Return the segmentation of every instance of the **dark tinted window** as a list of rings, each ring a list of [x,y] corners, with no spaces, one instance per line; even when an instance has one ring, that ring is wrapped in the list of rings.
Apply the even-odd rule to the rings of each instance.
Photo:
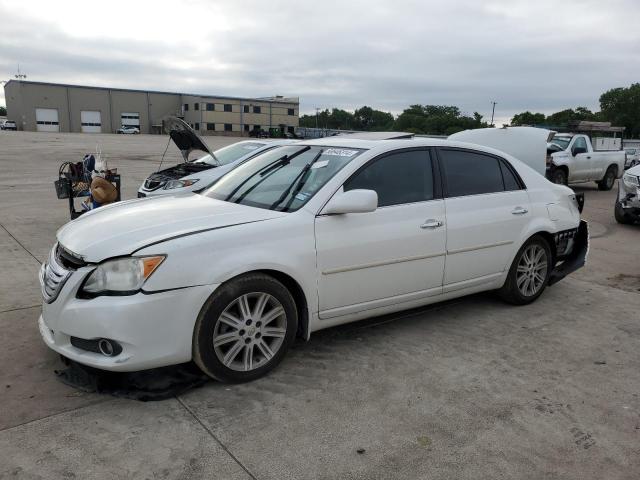
[[[429,151],[409,151],[395,153],[374,161],[366,166],[346,182],[344,186],[345,191],[356,189],[366,189],[375,190],[378,195],[378,207],[425,201],[433,199],[433,175]]]
[[[200,129],[200,125],[199,123],[195,123],[195,127],[194,128],[195,130],[199,130]]]
[[[291,108],[289,109],[288,110],[288,115],[292,116],[295,115],[295,110]]]
[[[209,111],[214,111],[215,109],[215,104],[211,103],[207,103],[206,106],[206,110]]]
[[[232,124],[224,124],[224,130],[227,131],[232,131]]]
[[[499,163],[502,171],[504,184],[504,190],[509,191],[519,190],[521,188],[519,183],[514,174],[504,161],[500,161]]]
[[[259,106],[254,106],[253,109],[253,113],[259,114],[260,112],[261,114],[261,107]]]
[[[207,123],[207,130],[211,131],[215,131],[215,124],[213,123]]]
[[[249,107],[248,105],[244,105],[243,108],[244,113],[249,113]]]
[[[194,103],[194,110],[199,110],[199,105],[198,103]]]
[[[586,141],[584,137],[578,137],[574,143],[573,147],[583,148],[583,149],[587,150],[587,145]]]
[[[449,197],[454,197],[499,192],[504,190],[502,174],[498,159],[494,157],[473,152],[441,149],[443,168]]]
[[[188,111],[189,109],[189,104],[184,104],[184,111]]]
[[[224,111],[227,112],[232,112],[232,105],[230,104],[224,104]]]

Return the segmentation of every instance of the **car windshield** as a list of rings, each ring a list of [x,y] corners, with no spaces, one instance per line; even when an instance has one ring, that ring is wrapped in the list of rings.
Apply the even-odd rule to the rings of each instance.
[[[551,141],[550,143],[556,144],[557,145],[563,149],[567,148],[571,140],[571,137],[558,136],[554,136]]]
[[[224,176],[203,194],[216,199],[266,209],[291,212],[297,210],[310,200],[321,187],[346,165],[364,151],[360,149],[296,145],[298,146],[284,146],[268,151],[241,165]]]
[[[245,142],[239,142],[219,149],[214,151],[215,159],[210,155],[206,155],[195,161],[218,166],[230,164],[264,146],[266,144],[262,142],[253,142],[247,141]]]

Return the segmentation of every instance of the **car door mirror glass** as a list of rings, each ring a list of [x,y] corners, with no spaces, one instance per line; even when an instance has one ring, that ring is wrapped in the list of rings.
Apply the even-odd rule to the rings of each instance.
[[[572,148],[572,155],[575,156],[579,154],[587,153],[587,149],[584,147],[580,146],[576,146]]]
[[[356,189],[345,192],[337,192],[327,204],[321,213],[327,215],[336,214],[359,213],[365,213],[375,211],[378,205],[378,196],[376,192],[372,190],[359,189]]]

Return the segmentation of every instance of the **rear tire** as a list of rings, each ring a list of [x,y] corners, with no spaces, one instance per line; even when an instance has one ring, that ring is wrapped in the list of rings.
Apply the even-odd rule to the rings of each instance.
[[[535,301],[546,288],[553,265],[552,253],[548,243],[542,236],[534,235],[518,251],[511,266],[505,283],[498,293],[506,302],[516,305],[524,305]]]
[[[222,382],[237,383],[250,381],[263,376],[278,365],[295,339],[298,319],[295,301],[286,287],[272,277],[264,274],[254,273],[238,277],[219,287],[207,301],[203,307],[195,326],[193,337],[193,359],[203,372],[213,378]]]
[[[617,222],[621,224],[628,224],[632,223],[631,219],[626,215],[622,206],[620,202],[616,201],[614,209],[614,216]]]
[[[613,166],[608,167],[602,180],[596,182],[599,190],[604,191],[608,191],[612,189],[614,185],[617,174],[617,167]]]

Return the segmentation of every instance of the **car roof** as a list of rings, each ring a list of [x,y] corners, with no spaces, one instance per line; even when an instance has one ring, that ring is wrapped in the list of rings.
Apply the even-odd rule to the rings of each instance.
[[[415,136],[413,133],[401,132],[355,132],[351,133],[344,133],[337,136],[345,138],[368,140],[379,140],[402,139],[409,139]]]
[[[394,148],[426,146],[437,146],[450,145],[460,143],[441,139],[427,138],[409,138],[386,140],[368,140],[356,138],[349,138],[349,136],[334,136],[318,139],[308,140],[300,142],[301,145],[313,145],[365,149],[370,149],[382,147]]]

